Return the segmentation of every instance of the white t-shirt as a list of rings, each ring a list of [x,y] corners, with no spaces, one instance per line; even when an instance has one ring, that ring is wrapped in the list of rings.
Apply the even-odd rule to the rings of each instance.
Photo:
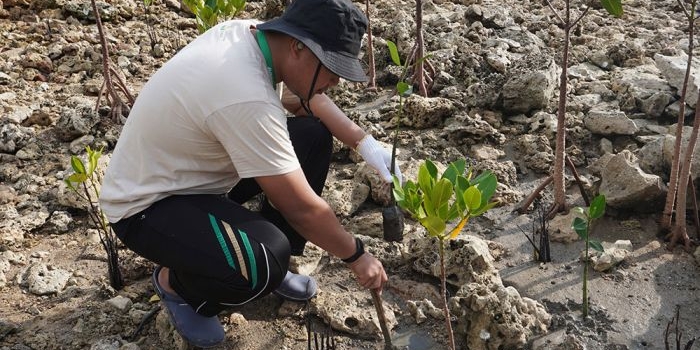
[[[174,194],[222,194],[227,192],[242,178],[284,174],[300,168],[287,130],[286,115],[279,97],[272,84],[263,55],[249,28],[259,22],[248,20],[233,20],[213,27],[184,48],[157,71],[143,87],[124,126],[102,183],[100,199],[101,208],[111,223],[139,212],[159,200]]]

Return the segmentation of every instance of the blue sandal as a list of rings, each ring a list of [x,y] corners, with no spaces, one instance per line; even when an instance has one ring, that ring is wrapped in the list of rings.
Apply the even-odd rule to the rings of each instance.
[[[158,281],[158,276],[162,267],[158,266],[155,270],[152,277],[152,283],[156,292],[165,306],[172,323],[177,331],[186,341],[195,346],[202,348],[209,348],[217,345],[224,341],[225,337],[225,332],[217,316],[206,317],[199,314],[179,296],[170,294],[163,290]]]
[[[273,292],[284,299],[295,301],[306,301],[314,297],[317,292],[317,285],[315,281],[312,277],[293,273],[288,271],[279,287]]]

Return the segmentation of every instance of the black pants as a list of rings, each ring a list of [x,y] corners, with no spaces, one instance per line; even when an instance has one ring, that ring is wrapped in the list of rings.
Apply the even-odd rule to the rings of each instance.
[[[287,271],[290,255],[302,255],[306,242],[265,199],[260,213],[252,212],[241,205],[262,191],[253,179],[244,179],[227,195],[179,195],[169,197],[155,203],[142,212],[113,224],[115,232],[122,242],[136,253],[160,265],[168,267],[171,287],[201,315],[212,316],[229,307],[257,299],[274,291],[282,281]],[[326,180],[332,149],[332,136],[328,130],[317,118],[309,117],[288,118],[288,130],[298,158],[311,187],[320,195]]]
[[[306,178],[315,193],[321,195],[326,180],[331,158],[333,142],[332,136],[326,127],[315,117],[296,117],[288,119],[288,128],[294,149]],[[264,199],[260,213],[268,220],[284,232],[290,242],[292,255],[303,255],[306,239],[297,233],[278,211],[272,207],[268,201]],[[254,179],[248,178],[240,181],[227,196],[237,203],[243,204],[262,191]]]

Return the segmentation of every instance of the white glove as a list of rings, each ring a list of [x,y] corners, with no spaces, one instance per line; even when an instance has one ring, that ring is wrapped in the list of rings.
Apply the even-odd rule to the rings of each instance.
[[[368,134],[360,141],[356,149],[368,165],[369,165],[377,171],[384,181],[389,183],[392,182],[392,177],[389,169],[391,165],[391,153],[377,142],[373,137],[374,136]],[[401,172],[397,162],[395,162],[394,174],[398,177],[399,183],[403,183],[403,180]]]

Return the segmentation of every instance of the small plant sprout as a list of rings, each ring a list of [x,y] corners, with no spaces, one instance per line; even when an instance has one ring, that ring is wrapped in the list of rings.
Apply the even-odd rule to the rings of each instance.
[[[117,238],[98,204],[99,190],[97,186],[101,181],[99,174],[96,170],[99,160],[102,155],[102,147],[98,150],[93,150],[88,146],[86,148],[88,161],[87,166],[82,159],[76,156],[71,156],[71,165],[73,173],[64,180],[68,188],[76,193],[89,204],[88,214],[93,224],[98,231],[100,241],[107,254],[108,270],[109,274],[110,284],[114,289],[118,290],[122,288],[124,284],[122,276],[118,266],[119,261],[117,243]]]
[[[413,88],[405,81],[408,71],[408,60],[402,64],[396,44],[388,39],[387,44],[392,62],[398,66],[402,67],[402,71],[395,89],[395,93],[399,96],[399,106],[396,116],[396,126],[393,131],[390,170],[393,176],[396,165],[396,155],[398,144],[398,134],[403,117],[404,99],[410,96],[413,92]],[[399,208],[395,205],[393,197],[390,196],[391,200],[389,204],[383,208],[382,214],[383,222],[384,237],[386,241],[401,241],[403,237],[403,231],[404,227],[403,216]]]
[[[473,179],[471,170],[466,174],[466,160],[462,159],[449,164],[445,171],[439,176],[437,167],[431,160],[425,160],[419,169],[417,183],[409,180],[402,186],[395,176],[393,193],[398,205],[405,210],[426,229],[429,237],[438,239],[439,245],[439,253],[441,266],[441,289],[444,314],[449,338],[450,349],[455,349],[454,337],[450,321],[451,317],[447,306],[445,264],[445,241],[456,238],[471,218],[482,214],[495,206],[497,202],[489,202],[497,187],[497,180],[493,172],[487,171]],[[448,224],[457,222],[452,228],[448,230]]]
[[[203,33],[220,22],[220,20],[225,20],[234,17],[244,9],[246,2],[245,0],[183,0],[183,2],[195,16],[199,32]]]
[[[406,82],[406,78],[409,66],[409,60],[407,60],[402,64],[398,51],[397,45],[393,42],[387,39],[387,44],[392,62],[398,66],[402,67],[402,71],[396,86],[396,93],[399,97],[399,108],[397,112],[397,124],[394,131],[392,148],[391,169],[394,169],[398,139],[398,131],[400,127],[403,116],[404,99],[413,94],[413,87]],[[415,64],[419,64],[431,56],[430,55],[418,58]]]
[[[593,199],[590,206],[587,211],[581,207],[576,207],[574,210],[584,217],[576,217],[573,222],[573,228],[576,232],[585,242],[585,250],[583,271],[582,290],[582,311],[583,317],[587,317],[589,305],[587,291],[588,270],[589,260],[589,247],[600,252],[604,251],[602,244],[598,241],[590,238],[591,225],[593,221],[604,215],[606,203],[604,195],[600,194]]]

